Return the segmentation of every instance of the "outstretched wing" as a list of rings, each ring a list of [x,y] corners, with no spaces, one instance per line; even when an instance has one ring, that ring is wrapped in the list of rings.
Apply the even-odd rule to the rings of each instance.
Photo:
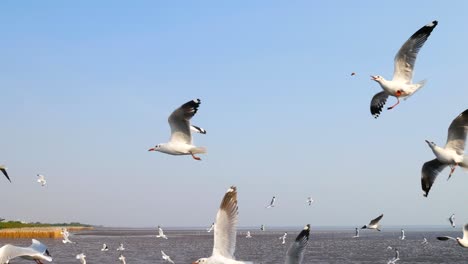
[[[374,225],[378,224],[379,221],[383,218],[383,214],[381,214],[381,215],[374,219],[370,221],[369,225]]]
[[[200,99],[194,99],[184,104],[178,108],[169,116],[168,121],[171,128],[171,137],[170,142],[179,142],[188,144],[192,143],[190,120],[196,113],[201,102]]]
[[[216,217],[216,220],[214,230],[214,240],[213,255],[220,255],[230,259],[234,259],[234,254],[236,243],[236,227],[238,219],[237,192],[236,187],[232,186],[225,194],[222,201]]]
[[[291,245],[286,254],[286,259],[285,263],[288,264],[299,264],[302,262],[304,250],[308,243],[310,232],[310,226],[309,224],[305,226],[305,227],[300,233],[297,237],[296,239]]]
[[[433,30],[437,25],[439,21],[433,21],[426,25],[421,28],[416,32],[405,42],[396,55],[394,61],[394,70],[393,81],[402,81],[406,83],[411,83],[413,76],[413,71],[418,53],[426,41]]]
[[[421,183],[422,189],[425,193],[423,194],[426,198],[435,180],[439,173],[443,171],[447,166],[448,165],[441,163],[437,158],[432,160],[425,163],[424,164],[422,168],[421,177]]]
[[[371,101],[370,105],[370,109],[371,113],[374,117],[374,118],[378,118],[387,100],[388,96],[388,94],[384,91],[383,91],[374,95]]]
[[[448,135],[447,139],[446,148],[454,149],[459,155],[463,155],[465,147],[465,143],[467,135],[468,129],[468,109],[467,109],[455,118],[452,122],[448,129]]]

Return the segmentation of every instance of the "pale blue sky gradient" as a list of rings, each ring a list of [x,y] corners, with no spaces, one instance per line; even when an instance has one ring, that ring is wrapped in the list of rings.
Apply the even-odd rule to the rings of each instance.
[[[77,221],[112,226],[208,226],[213,220],[223,194],[230,185],[238,185],[240,225],[294,226],[309,223],[313,225],[363,225],[381,213],[385,214],[382,225],[445,225],[451,213],[456,213],[458,223],[468,222],[467,174],[458,169],[450,181],[445,181],[449,171],[444,171],[435,184],[428,198],[423,198],[420,183],[420,170],[423,163],[434,158],[424,139],[445,145],[447,129],[453,118],[468,107],[468,86],[465,79],[468,66],[467,1],[402,1],[384,3],[369,1],[293,1],[197,1],[187,2],[139,1],[0,1],[0,74],[2,126],[0,141],[0,162],[8,166],[13,183],[0,182],[2,208],[0,217],[47,222]],[[405,40],[421,27],[435,19],[440,22],[420,52],[416,65],[415,81],[429,79],[426,87],[391,111],[385,111],[377,121],[369,113],[370,98],[381,89],[368,75],[377,74],[392,78],[393,57]],[[209,148],[202,162],[146,151],[169,138],[168,116],[176,107],[193,98],[201,98],[202,104],[192,123],[207,129],[208,135],[195,135],[195,144]],[[37,172],[46,175],[49,184],[43,189],[36,181]],[[273,195],[277,195],[277,207],[271,210],[264,209]],[[311,207],[305,206],[308,195],[317,200]]]

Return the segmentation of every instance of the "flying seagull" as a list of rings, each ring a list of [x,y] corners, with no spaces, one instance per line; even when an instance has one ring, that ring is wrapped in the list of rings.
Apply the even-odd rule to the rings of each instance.
[[[285,264],[298,264],[302,263],[304,251],[308,243],[310,232],[310,226],[308,223],[304,228],[299,234],[289,248],[286,254]]]
[[[260,228],[261,231],[265,231],[265,226],[263,223]]]
[[[83,253],[79,253],[81,254],[76,255],[76,259],[80,260],[81,264],[86,264],[86,255]]]
[[[356,227],[355,230],[355,236],[354,234],[353,238],[358,238],[359,236],[359,228]]]
[[[405,240],[405,230],[403,229],[401,229],[401,234],[400,238],[401,240]]]
[[[310,197],[308,197],[307,200],[308,205],[311,206],[311,204],[315,201]]]
[[[120,243],[119,248],[118,246],[117,251],[124,251],[125,249],[123,243]]]
[[[468,109],[467,109],[459,115],[453,120],[448,129],[448,135],[445,147],[439,147],[433,142],[426,140],[427,143],[437,158],[427,162],[422,166],[421,181],[422,188],[425,193],[423,194],[426,198],[438,174],[444,170],[448,165],[451,169],[448,179],[449,179],[458,165],[464,168],[468,168],[468,157],[464,153],[465,145],[468,129]]]
[[[118,259],[123,263],[121,264],[126,264],[126,259],[124,255],[122,254],[121,254]]]
[[[427,239],[428,238],[424,237],[422,242],[420,243],[423,245],[427,245],[428,243]]]
[[[197,147],[192,144],[192,136],[191,132],[195,130],[199,132],[203,131],[206,133],[204,129],[190,125],[190,120],[197,112],[201,102],[200,99],[194,99],[184,104],[171,113],[168,120],[171,130],[171,137],[169,142],[156,145],[155,147],[149,149],[149,151],[157,151],[168,154],[175,155],[190,155],[197,160],[202,160],[198,157],[194,154],[206,153],[206,149],[203,147]]]
[[[61,233],[63,238],[62,242],[65,244],[70,243],[75,243],[73,242],[69,239],[70,234],[66,228],[62,228],[62,229]]]
[[[374,219],[370,221],[371,222],[367,225],[363,225],[365,226],[361,227],[361,229],[375,229],[381,232],[380,227],[379,221],[383,218],[383,214],[381,214],[381,215]]]
[[[455,228],[455,214],[452,214],[448,219],[452,227]]]
[[[276,198],[274,195],[269,205],[267,206],[266,207],[266,208],[270,208],[275,207],[275,202]]]
[[[166,235],[164,234],[163,230],[159,225],[158,228],[158,235],[155,237],[160,238],[168,239]]]
[[[399,252],[397,248],[395,248],[395,254],[394,258],[388,261],[387,264],[394,264],[401,259],[399,257]]]
[[[252,238],[250,231],[247,231],[246,236],[246,238]]]
[[[102,247],[101,251],[108,251],[109,250],[107,245],[104,243]]]
[[[468,224],[465,224],[464,228],[463,229],[463,236],[464,237],[460,238],[459,237],[455,238],[447,236],[437,237],[438,241],[439,240],[445,241],[450,239],[453,240],[457,241],[460,246],[466,248],[468,248]]]
[[[37,175],[38,177],[37,182],[41,184],[41,186],[45,186],[46,185],[46,181],[44,175],[38,174]]]
[[[0,170],[9,181],[11,182],[11,178],[10,180],[9,176],[7,172],[7,168],[3,165],[0,165]]]
[[[396,55],[394,59],[394,72],[392,80],[385,80],[381,75],[371,76],[372,80],[378,82],[383,90],[373,96],[370,106],[371,113],[376,119],[380,114],[387,100],[388,96],[393,96],[397,98],[397,103],[392,106],[387,108],[388,110],[392,109],[399,104],[401,98],[407,98],[414,94],[419,89],[425,85],[425,80],[418,83],[412,83],[413,75],[413,71],[418,53],[435,27],[436,27],[439,21],[434,21],[424,26],[417,31],[405,42]]]
[[[286,232],[282,235],[284,236],[280,236],[279,239],[282,240],[282,244],[283,244],[287,243],[285,241],[287,236],[287,232]]]
[[[214,223],[210,224],[212,225],[207,229],[207,232],[211,232],[212,231],[214,227]]]
[[[37,240],[32,239],[32,244],[28,247],[20,247],[8,244],[5,245],[0,248],[0,263],[9,263],[13,259],[19,257],[24,259],[33,260],[37,263],[41,264],[45,261],[51,262],[52,258],[46,246]]]
[[[214,243],[212,256],[208,258],[201,258],[191,264],[197,264],[201,263],[206,264],[216,264],[220,263],[227,264],[244,264],[249,262],[236,261],[234,258],[234,254],[236,243],[236,228],[238,220],[237,190],[234,185],[228,189],[223,198],[219,209],[216,218],[214,232]]]
[[[161,250],[162,258],[162,259],[166,261],[174,264],[174,261],[166,254],[165,253],[165,252]]]

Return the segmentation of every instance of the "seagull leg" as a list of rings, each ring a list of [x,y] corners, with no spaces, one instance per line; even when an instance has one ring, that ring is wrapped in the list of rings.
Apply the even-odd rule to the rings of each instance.
[[[390,110],[397,106],[400,102],[399,98],[397,96],[397,103],[392,106],[388,107],[387,110]]]
[[[447,181],[450,179],[456,168],[456,166],[459,164],[454,164],[456,165],[450,165],[451,171],[448,177]]]
[[[202,158],[195,156],[191,151],[190,153],[193,158],[193,159],[198,160],[200,161],[201,159]]]

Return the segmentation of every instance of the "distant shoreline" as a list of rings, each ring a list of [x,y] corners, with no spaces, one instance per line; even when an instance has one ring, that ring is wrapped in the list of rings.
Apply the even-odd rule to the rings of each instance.
[[[62,238],[61,232],[62,228],[67,228],[67,230],[71,232],[75,232],[85,230],[91,230],[95,228],[88,226],[51,226],[49,227],[28,227],[12,228],[8,228],[0,229],[0,238],[9,239],[35,238],[48,238],[57,239]]]

